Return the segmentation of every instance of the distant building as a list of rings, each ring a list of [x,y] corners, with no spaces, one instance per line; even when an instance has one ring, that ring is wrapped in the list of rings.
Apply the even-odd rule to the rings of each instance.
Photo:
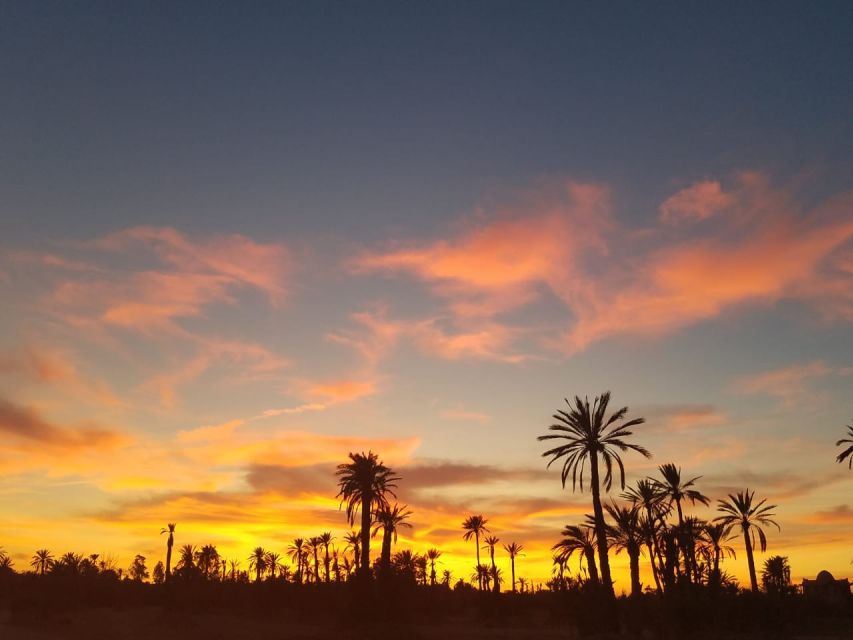
[[[804,596],[823,599],[823,600],[836,602],[844,600],[850,597],[850,583],[848,579],[835,579],[830,572],[823,570],[817,576],[815,580],[804,579],[802,586]]]

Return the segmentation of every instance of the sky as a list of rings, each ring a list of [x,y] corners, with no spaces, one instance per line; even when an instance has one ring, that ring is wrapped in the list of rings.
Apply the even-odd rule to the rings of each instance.
[[[833,460],[853,411],[853,83],[850,3],[528,3],[494,2],[2,3],[0,20],[0,544],[23,570],[36,548],[106,554],[125,567],[138,552],[152,565],[164,555],[163,525],[177,521],[176,545],[216,543],[225,556],[243,561],[258,544],[282,554],[293,537],[350,530],[336,498],[334,467],[354,451],[374,450],[402,476],[397,497],[415,512],[397,547],[443,550],[441,568],[467,578],[472,571],[473,544],[461,540],[461,521],[481,512],[500,541],[524,544],[517,575],[543,582],[560,529],[590,512],[590,495],[562,488],[538,441],[567,397],[612,391],[614,404],[646,420],[633,437],[654,456],[625,455],[629,484],[672,461],[713,500],[747,487],[777,506],[767,554],[788,555],[795,582],[824,570],[850,576],[851,472]],[[724,569],[745,581],[747,564],[738,539]],[[613,559],[618,591],[627,587],[627,557]],[[706,518],[715,512],[700,506],[687,511]]]

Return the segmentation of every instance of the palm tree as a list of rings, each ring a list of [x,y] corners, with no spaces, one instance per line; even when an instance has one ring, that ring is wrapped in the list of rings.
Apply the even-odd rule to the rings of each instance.
[[[690,554],[689,545],[690,540],[684,537],[685,532],[682,500],[689,499],[694,504],[700,502],[707,506],[710,500],[693,487],[701,475],[684,482],[681,477],[681,468],[670,463],[659,466],[659,471],[663,480],[656,480],[661,492],[670,503],[675,505],[678,517],[678,540],[685,568],[685,572],[688,582],[691,582],[691,572],[696,559]]]
[[[516,593],[515,565],[515,558],[521,555],[524,547],[516,542],[513,542],[503,547],[510,557],[511,565],[512,587],[512,592]]]
[[[274,580],[276,577],[276,573],[281,564],[281,556],[279,553],[271,552],[267,552],[265,559],[266,568],[269,573],[270,578]]]
[[[261,581],[261,575],[266,571],[267,565],[267,552],[260,546],[254,549],[248,559],[250,564],[250,570],[254,569],[256,573],[256,582]]]
[[[491,568],[493,575],[497,567],[496,567],[494,554],[495,550],[495,546],[499,543],[499,538],[493,535],[484,537],[484,544],[483,549],[488,548],[490,553]],[[493,590],[498,593],[499,587],[497,581],[493,581]]]
[[[361,554],[360,569],[364,577],[369,576],[370,565],[369,554],[371,523],[371,516],[375,510],[388,504],[386,493],[396,497],[393,491],[396,487],[395,482],[399,479],[390,468],[386,467],[373,452],[369,450],[368,454],[349,454],[350,463],[338,465],[337,471],[339,490],[338,496],[342,506],[345,502],[348,522],[354,525],[356,513],[360,510],[361,516]]]
[[[787,557],[776,555],[769,558],[765,561],[764,568],[762,572],[762,583],[766,592],[772,594],[779,595],[783,595],[791,591],[790,579],[791,571]]]
[[[661,580],[663,561],[658,543],[658,535],[662,526],[664,526],[664,518],[669,509],[664,503],[666,497],[657,481],[647,478],[638,480],[635,487],[630,488],[620,496],[645,511],[645,516],[640,519],[640,525],[648,550],[650,562],[657,592],[662,593]]]
[[[595,529],[589,526],[568,525],[561,532],[563,538],[551,548],[569,560],[576,551],[580,554],[581,561],[586,560],[588,573],[592,584],[599,584],[599,576],[595,556],[597,543]]]
[[[309,539],[307,543],[314,560],[314,577],[313,579],[315,584],[320,582],[319,557],[318,554],[323,543],[321,537],[316,536]]]
[[[38,549],[32,557],[30,564],[42,577],[53,564],[53,557],[50,551],[46,549]]]
[[[766,498],[754,503],[754,493],[747,489],[743,492],[739,492],[735,495],[729,494],[727,500],[719,500],[717,510],[723,514],[714,520],[730,526],[740,525],[743,533],[750,575],[751,585],[753,592],[758,592],[758,586],[753,554],[753,550],[755,543],[755,534],[753,530],[757,530],[761,552],[766,551],[767,541],[762,526],[774,525],[780,530],[779,525],[771,518],[775,515],[772,511],[777,505],[765,505]]]
[[[396,543],[398,536],[398,528],[402,526],[411,528],[411,523],[405,522],[412,514],[406,505],[401,506],[395,503],[393,507],[386,505],[378,509],[374,514],[375,522],[372,533],[374,537],[381,530],[383,534],[380,562],[381,570],[387,574],[391,564],[391,549],[392,541]]]
[[[846,449],[839,454],[836,459],[838,463],[842,463],[846,459],[848,459],[848,467],[853,470],[853,425],[847,425],[848,433],[848,438],[841,439],[836,442],[836,446],[849,445]]]
[[[708,580],[710,585],[716,587],[720,586],[720,571],[719,566],[722,558],[727,557],[736,558],[735,550],[724,543],[731,540],[731,526],[721,522],[705,523],[702,532],[700,539],[703,545],[702,552],[709,567],[709,573]]]
[[[435,548],[430,548],[427,552],[425,557],[426,557],[430,564],[430,585],[435,587],[436,583],[436,575],[435,564],[438,559],[442,554],[442,552]]]
[[[217,574],[220,557],[218,552],[215,546],[209,544],[204,546],[195,553],[196,565],[199,569],[205,578],[209,578],[212,572]]]
[[[303,562],[305,542],[303,538],[295,538],[288,548],[288,552],[292,560],[296,562],[297,567],[296,572],[296,580],[298,584],[301,584],[303,579]]]
[[[538,437],[539,441],[556,439],[565,441],[565,443],[545,451],[542,457],[551,457],[547,467],[564,457],[561,478],[564,488],[568,477],[572,475],[572,486],[574,491],[579,480],[581,492],[584,488],[583,481],[584,466],[588,459],[590,467],[590,486],[592,497],[596,535],[603,586],[612,597],[614,594],[607,551],[606,525],[600,496],[601,484],[607,492],[611,488],[614,462],[619,468],[621,489],[625,487],[624,466],[619,453],[633,450],[648,458],[652,455],[642,446],[626,442],[625,438],[633,435],[629,428],[645,423],[644,417],[623,421],[629,409],[625,406],[608,416],[607,411],[611,395],[608,391],[595,398],[591,408],[588,398],[582,400],[575,395],[574,406],[566,399],[569,411],[559,410],[552,417],[557,422],[549,427],[550,433]],[[603,482],[600,478],[599,465],[599,455],[605,466]]]
[[[357,573],[359,571],[360,563],[360,547],[361,539],[360,532],[351,531],[345,535],[344,539],[347,544],[345,549],[352,549],[353,551],[354,568]]]
[[[324,559],[325,579],[326,583],[330,583],[330,563],[329,546],[334,538],[330,532],[325,532],[320,536],[320,540],[324,548]]]
[[[481,515],[470,515],[462,522],[462,527],[465,532],[463,536],[464,541],[469,541],[472,536],[475,538],[476,558],[476,562],[479,588],[482,590],[483,586],[482,572],[479,571],[480,563],[480,556],[479,552],[480,548],[479,541],[480,535],[490,531],[485,525],[489,521]]]
[[[639,510],[638,506],[625,507],[613,503],[605,506],[606,510],[615,523],[608,531],[613,545],[617,552],[625,550],[629,557],[631,585],[631,596],[639,596],[643,592],[639,577],[639,558],[643,539],[639,521]]]
[[[169,523],[166,528],[161,529],[160,534],[168,533],[167,544],[167,550],[165,572],[165,580],[168,581],[171,576],[171,558],[174,541],[174,532],[176,527],[176,523]]]

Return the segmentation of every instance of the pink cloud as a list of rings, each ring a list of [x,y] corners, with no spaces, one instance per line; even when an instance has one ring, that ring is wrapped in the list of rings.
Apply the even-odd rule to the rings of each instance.
[[[816,380],[832,375],[850,375],[850,368],[832,368],[819,359],[809,363],[793,365],[738,378],[735,382],[735,389],[741,393],[769,395],[778,398],[788,407],[794,406],[815,396],[814,385]]]
[[[723,191],[719,181],[702,181],[694,184],[676,193],[661,204],[659,209],[661,220],[665,222],[676,222],[684,220],[703,220],[712,216],[733,203],[735,198],[730,194]]]

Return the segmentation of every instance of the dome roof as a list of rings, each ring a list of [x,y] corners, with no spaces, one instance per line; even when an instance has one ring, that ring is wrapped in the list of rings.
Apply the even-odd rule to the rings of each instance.
[[[832,574],[825,570],[823,570],[818,573],[816,578],[816,582],[823,584],[833,583],[835,580]]]

